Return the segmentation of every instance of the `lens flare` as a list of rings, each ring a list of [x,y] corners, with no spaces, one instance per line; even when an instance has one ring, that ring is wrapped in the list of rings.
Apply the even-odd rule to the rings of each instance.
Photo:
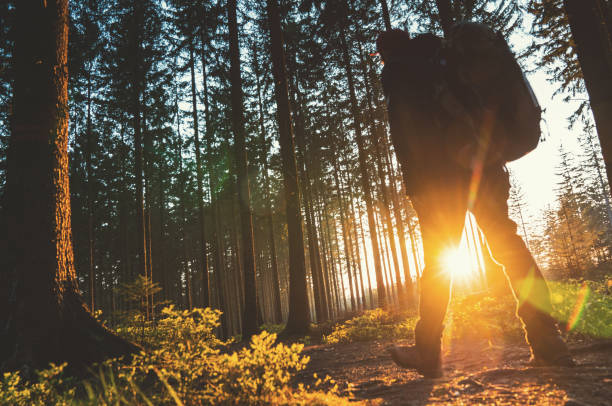
[[[446,272],[454,278],[452,279],[468,279],[474,277],[474,271],[469,253],[467,251],[462,245],[458,247],[449,249],[442,255],[442,263]]]
[[[472,165],[472,176],[470,182],[468,197],[468,210],[471,210],[475,204],[479,189],[490,143],[494,122],[494,114],[491,112],[486,112],[480,131],[476,153],[473,158]]]
[[[573,310],[568,320],[567,325],[567,331],[573,330],[576,326],[579,320],[580,320],[585,309],[586,304],[590,295],[590,290],[589,286],[584,282],[578,294],[577,300]]]

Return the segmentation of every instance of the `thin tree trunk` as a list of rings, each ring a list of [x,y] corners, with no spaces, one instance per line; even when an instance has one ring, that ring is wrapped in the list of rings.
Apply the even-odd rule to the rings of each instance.
[[[389,12],[388,6],[386,0],[380,0],[381,5],[382,9],[384,23],[385,25],[385,29],[389,31],[390,30],[392,29]]]
[[[87,97],[86,140],[86,171],[87,193],[88,238],[89,260],[89,268],[90,310],[95,312],[95,272],[94,249],[94,236],[93,213],[93,189],[92,185],[93,181],[92,154],[93,142],[91,110],[92,99],[91,94],[91,66],[87,75]]]
[[[347,236],[348,232],[348,223],[345,215],[343,199],[342,198],[342,193],[340,189],[340,183],[338,175],[339,171],[336,158],[334,160],[335,170],[333,171],[340,212],[343,242],[344,246],[348,278],[349,278],[349,287],[351,308],[351,312],[355,312],[356,306],[356,300],[353,288],[350,254],[352,250],[350,248]],[[345,310],[346,308],[346,302],[345,304]]]
[[[368,106],[369,120],[371,124],[369,128],[371,137],[375,140],[376,147],[375,152],[376,165],[380,184],[380,193],[382,200],[381,210],[383,219],[386,225],[389,243],[393,260],[399,308],[403,309],[407,308],[412,298],[408,298],[401,280],[401,276],[400,265],[398,257],[390,210],[390,200],[388,196],[388,192],[382,160],[383,137],[380,136],[381,128],[375,124],[371,89],[365,56],[360,44],[359,49],[362,59],[362,72],[365,84]],[[411,286],[411,281],[406,279],[407,288]],[[389,177],[392,182],[392,177],[390,172]]]
[[[240,54],[238,38],[237,9],[236,0],[228,0],[229,49],[230,59],[230,70],[232,109],[232,128],[235,139],[235,149],[239,208],[240,213],[244,277],[245,302],[242,333],[243,339],[248,339],[259,331],[257,315],[257,296],[255,262],[252,216],[250,204],[250,191],[248,175],[248,161],[245,141],[244,114],[242,80],[240,69]]]
[[[344,278],[342,274],[342,268],[340,264],[339,263],[338,269],[338,273],[337,275],[340,280],[340,291],[342,296],[343,312],[344,314],[348,313],[348,308],[346,294],[345,286],[344,282]],[[336,246],[339,246],[338,240],[337,229],[338,228],[334,227],[334,239],[336,243]]]
[[[133,19],[129,27],[129,38],[131,51],[132,111],[132,122],[134,133],[134,145],[135,157],[134,162],[136,186],[135,188],[137,239],[138,272],[147,277],[147,247],[145,227],[144,192],[143,179],[143,152],[141,116],[141,98],[144,85],[140,65],[140,60],[142,52],[139,39],[142,28],[144,16],[144,11],[140,2],[134,2]]]
[[[195,63],[193,45],[190,48],[190,62],[192,109],[194,143],[196,162],[196,194],[198,209],[199,230],[200,238],[199,256],[198,257],[200,264],[200,281],[201,285],[200,298],[200,306],[205,307],[210,306],[210,285],[208,272],[207,244],[204,207],[203,184],[203,177],[199,131],[197,107],[197,98],[195,78]]]
[[[328,265],[325,253],[325,239],[323,229],[323,223],[322,219],[323,217],[327,218],[329,216],[327,208],[327,204],[325,200],[321,198],[321,193],[317,189],[317,199],[312,203],[316,206],[315,210],[316,214],[315,229],[317,229],[317,222],[320,233],[320,247],[317,243],[317,250],[316,254],[320,259],[322,267],[323,295],[324,293],[326,306],[329,318],[333,319],[332,310],[331,311],[332,304],[331,289],[329,271]],[[321,256],[321,247],[323,249],[323,253]]]
[[[185,196],[182,192],[179,196],[179,206],[180,220],[179,225],[183,255],[182,265],[185,281],[185,294],[184,298],[186,302],[187,307],[191,310],[193,306],[192,299],[191,280],[190,271],[188,265],[188,247],[187,236],[185,230],[187,225]],[[177,120],[177,132],[178,142],[176,155],[179,165],[179,176],[178,181],[183,184],[187,182],[187,175],[183,166],[183,159],[182,155],[183,151],[183,143],[180,125],[180,111],[178,103],[178,89],[176,89],[175,108]],[[179,274],[179,284],[182,289],[183,285]]]
[[[364,228],[361,219],[361,213],[359,209],[356,213],[354,207],[352,207],[353,214],[353,222],[355,225],[354,229],[356,250],[357,256],[359,263],[361,263],[361,257],[359,253],[359,236],[357,233],[357,223],[363,247],[365,268],[368,282],[370,303],[374,308],[373,285],[371,279],[369,266],[369,262],[367,259],[367,253],[365,237],[364,232]],[[354,220],[355,214],[357,218],[357,222],[355,222]],[[353,201],[351,196],[351,206],[353,205],[352,201]],[[377,289],[377,297],[378,295],[378,287]]]
[[[295,128],[295,137],[298,151],[297,156],[298,171],[300,176],[305,213],[308,242],[309,257],[311,273],[313,278],[313,289],[317,321],[319,323],[327,321],[328,317],[327,301],[325,295],[325,286],[322,273],[322,267],[319,250],[319,245],[316,227],[313,212],[313,203],[312,192],[305,158],[306,153],[304,120],[300,106],[294,96],[298,91],[296,83],[293,95],[293,100]]]
[[[350,102],[355,134],[357,142],[359,155],[359,166],[361,178],[361,182],[365,200],[369,226],[378,294],[378,307],[386,308],[386,301],[380,254],[379,244],[376,229],[372,204],[372,197],[370,179],[367,168],[366,153],[363,137],[361,130],[361,121],[359,117],[359,109],[356,96],[353,73],[351,67],[349,51],[344,29],[340,29],[340,35],[344,67],[346,73],[349,90]]]
[[[309,329],[310,317],[307,292],[303,234],[300,207],[300,196],[292,126],[291,125],[287,77],[279,10],[276,0],[267,0],[267,11],[271,41],[271,51],[277,108],[277,117],[279,130],[283,177],[286,200],[286,212],[288,228],[289,254],[289,275],[290,279],[289,296],[289,314],[285,332],[291,334],[306,334]]]
[[[221,218],[216,178],[214,171],[213,158],[213,135],[209,102],[208,95],[208,86],[206,60],[206,51],[207,39],[204,27],[201,25],[200,34],[201,45],[200,52],[202,71],[203,97],[205,124],[205,137],[207,145],[208,154],[207,155],[208,165],[210,196],[214,219],[212,228],[213,236],[213,263],[215,275],[215,286],[217,291],[219,302],[219,309],[223,312],[221,316],[221,331],[224,337],[228,337],[230,330],[229,324],[231,319],[230,310],[228,306],[231,302],[226,294],[227,286],[227,278],[223,250],[223,242],[220,237],[221,231],[220,217]]]
[[[260,77],[261,73],[259,62],[257,59],[257,49],[253,45],[253,63],[255,71],[256,83],[258,100],[260,139],[264,150],[261,155],[261,162],[264,181],[264,192],[266,197],[265,208],[265,214],[268,231],[268,242],[270,250],[271,267],[272,273],[273,315],[274,323],[282,323],[282,318],[279,277],[274,228],[273,226],[272,205],[272,198],[270,190],[269,167],[268,163],[264,122],[264,107],[261,93],[262,93]]]

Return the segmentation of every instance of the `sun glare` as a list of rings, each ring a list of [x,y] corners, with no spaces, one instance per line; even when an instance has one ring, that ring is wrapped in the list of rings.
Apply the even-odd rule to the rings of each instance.
[[[452,276],[455,281],[460,280],[466,280],[473,279],[476,275],[475,267],[473,266],[473,262],[464,244],[461,244],[459,247],[449,248],[443,255],[442,261],[446,272],[447,272]]]

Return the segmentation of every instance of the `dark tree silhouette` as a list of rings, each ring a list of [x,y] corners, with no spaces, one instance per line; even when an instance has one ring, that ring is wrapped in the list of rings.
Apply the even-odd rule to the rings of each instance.
[[[574,41],[595,121],[605,163],[608,181],[612,181],[612,117],[610,113],[612,109],[612,43],[610,33],[610,28],[607,24],[607,17],[610,12],[606,3],[600,0],[564,0],[564,5]]]
[[[229,31],[230,74],[232,106],[232,128],[235,139],[235,149],[237,177],[238,200],[241,223],[242,248],[244,276],[244,310],[242,335],[245,339],[258,332],[258,326],[255,263],[252,217],[250,205],[250,192],[248,174],[248,161],[245,143],[243,94],[240,67],[240,54],[238,38],[237,11],[237,0],[228,0],[227,6]]]
[[[286,212],[289,238],[289,313],[285,332],[289,334],[305,334],[309,329],[310,318],[306,280],[306,273],[302,221],[300,209],[300,197],[293,131],[291,123],[286,69],[279,11],[276,0],[267,0],[268,21],[270,30],[273,70],[277,108],[277,118],[279,131],[286,203]]]
[[[43,2],[32,0],[23,0],[16,3],[14,62],[15,73],[11,139],[8,154],[7,181],[2,219],[3,238],[0,242],[6,246],[0,267],[0,370],[20,369],[30,376],[33,368],[44,368],[51,362],[67,362],[75,368],[112,356],[120,356],[136,351],[137,347],[119,338],[98,323],[89,312],[78,292],[72,246],[67,144],[68,140],[68,101],[67,92],[68,78],[67,55],[68,33],[68,0],[50,0]]]
[[[203,177],[201,150],[198,123],[196,86],[194,65],[195,65],[193,45],[189,49],[190,55],[189,63],[191,80],[192,111],[193,125],[194,143],[196,162],[196,175],[198,215],[200,238],[200,249],[201,265],[200,274],[201,284],[200,305],[204,307],[210,306],[209,291],[208,260],[206,242],[206,232],[204,210]]]

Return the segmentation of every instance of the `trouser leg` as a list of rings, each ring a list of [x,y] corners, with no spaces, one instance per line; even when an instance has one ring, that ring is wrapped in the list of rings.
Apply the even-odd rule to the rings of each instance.
[[[495,260],[503,264],[518,303],[517,313],[523,323],[526,333],[526,338],[532,349],[534,356],[547,353],[550,349],[545,347],[550,345],[549,337],[559,337],[559,332],[556,322],[550,315],[552,311],[549,289],[541,272],[521,237],[517,235],[517,225],[509,218],[507,202],[510,186],[508,174],[503,167],[489,169],[484,175],[478,199],[472,210],[480,226],[487,237],[491,251]]]
[[[417,348],[423,357],[427,357],[427,362],[432,363],[439,362],[440,357],[441,337],[443,329],[443,323],[450,297],[450,273],[444,266],[442,258],[445,250],[455,247],[459,244],[464,224],[465,214],[465,208],[461,203],[461,199],[447,199],[444,193],[434,194],[430,199],[422,197],[413,199],[413,204],[418,214],[423,242],[425,264],[420,283],[419,319],[415,331],[415,339]]]

